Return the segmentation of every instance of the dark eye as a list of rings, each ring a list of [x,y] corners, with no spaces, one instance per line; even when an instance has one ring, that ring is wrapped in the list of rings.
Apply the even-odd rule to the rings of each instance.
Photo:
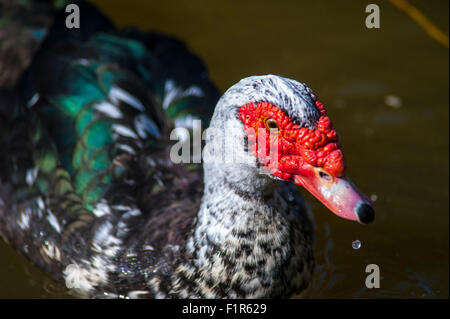
[[[326,180],[327,181],[331,181],[331,176],[327,173],[323,171],[321,171],[320,170],[319,175],[321,178]]]
[[[274,119],[270,118],[269,118],[265,120],[265,124],[266,128],[270,130],[271,129],[277,129],[278,131],[279,127],[277,123]]]

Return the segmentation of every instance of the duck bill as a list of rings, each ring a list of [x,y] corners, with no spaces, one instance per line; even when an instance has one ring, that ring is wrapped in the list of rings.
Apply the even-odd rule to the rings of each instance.
[[[311,166],[309,174],[301,175],[295,175],[293,181],[297,185],[303,186],[306,189],[336,215],[345,219],[356,221],[365,224],[371,223],[374,219],[374,210],[371,203],[368,198],[357,189],[350,180],[345,177],[333,177],[329,175],[325,178],[321,177],[320,169]]]

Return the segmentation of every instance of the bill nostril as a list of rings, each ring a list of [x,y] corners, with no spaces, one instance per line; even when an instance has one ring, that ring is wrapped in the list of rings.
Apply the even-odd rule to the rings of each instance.
[[[369,204],[365,202],[360,202],[356,208],[356,213],[360,222],[366,224],[373,222],[375,215],[373,207]]]

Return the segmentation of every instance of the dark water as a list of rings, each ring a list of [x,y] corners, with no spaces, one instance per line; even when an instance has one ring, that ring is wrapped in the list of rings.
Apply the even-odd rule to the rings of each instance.
[[[201,1],[163,1],[157,2],[96,0],[102,9],[120,26],[134,25],[175,35],[182,39],[206,62],[212,77],[222,91],[243,77],[256,74],[274,73],[299,80],[310,85],[324,102],[343,143],[349,176],[360,189],[375,199],[376,215],[375,224],[364,226],[337,218],[313,198],[303,192],[315,214],[317,242],[316,251],[317,266],[313,284],[303,296],[313,298],[448,298],[449,294],[449,77],[448,49],[429,37],[411,18],[386,1],[381,2],[381,29],[367,29],[364,24],[366,2],[348,1],[227,1],[223,2]],[[57,286],[2,241],[0,247],[0,297],[68,297],[63,287]],[[448,1],[409,1],[448,35]],[[366,265],[374,263],[380,267],[381,283],[379,289],[365,289]],[[362,241],[361,249],[354,250],[351,243],[356,240]]]

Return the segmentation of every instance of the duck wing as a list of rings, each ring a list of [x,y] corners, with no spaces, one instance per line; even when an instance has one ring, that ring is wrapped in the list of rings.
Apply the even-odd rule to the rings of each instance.
[[[145,257],[139,257],[141,267],[151,273],[156,256],[165,252],[154,252],[184,237],[197,211],[202,189],[201,172],[172,166],[170,159],[168,134],[173,126],[185,123],[186,117],[202,119],[206,125],[219,94],[214,85],[209,80],[204,65],[178,40],[154,33],[144,33],[135,29],[115,30],[111,22],[93,7],[81,1],[81,29],[67,29],[64,23],[66,15],[62,13],[57,16],[31,66],[24,75],[20,87],[16,88],[19,98],[13,100],[2,118],[1,143],[5,150],[1,157],[0,188],[0,233],[39,266],[61,278],[70,279],[76,274],[89,273],[81,282],[81,290],[90,292],[97,285],[107,285],[106,273],[117,273],[117,267],[127,264],[130,248],[135,254],[150,251]],[[136,275],[133,282],[129,279],[122,286],[139,285]]]

